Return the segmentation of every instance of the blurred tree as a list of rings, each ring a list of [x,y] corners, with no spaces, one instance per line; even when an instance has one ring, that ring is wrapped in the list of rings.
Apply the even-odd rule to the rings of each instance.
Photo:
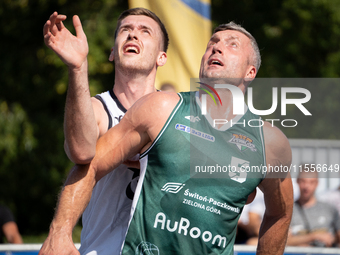
[[[340,51],[338,44],[340,37],[340,2],[329,0],[266,0],[256,1],[242,0],[237,2],[228,0],[224,1],[220,0],[212,0],[212,15],[215,25],[234,21],[242,25],[254,35],[258,42],[262,57],[262,64],[257,77],[339,77]]]
[[[68,15],[68,19],[64,23],[73,32],[72,16],[76,14],[80,16],[89,42],[90,49],[89,56],[90,87],[92,95],[113,87],[113,64],[108,61],[110,50],[114,42],[114,30],[119,13],[128,7],[126,2],[122,0],[111,1],[107,0],[75,0],[71,1],[63,0],[54,1],[42,0],[5,0],[0,2],[0,46],[0,82],[1,86],[0,101],[1,116],[0,121],[0,150],[1,154],[0,173],[1,179],[0,192],[0,201],[10,206],[16,215],[20,230],[24,234],[33,234],[48,230],[60,188],[72,164],[68,160],[63,150],[63,116],[67,83],[67,68],[52,51],[43,44],[42,27],[53,11]]]
[[[340,37],[340,2],[329,0],[271,0],[251,1],[247,0],[233,1],[212,0],[212,15],[215,25],[234,21],[242,25],[253,34],[259,45],[262,57],[262,64],[257,77],[262,78],[266,77],[277,78],[293,78],[328,77],[335,78],[340,76],[340,49],[339,45]],[[301,79],[298,85],[295,80],[294,86],[307,88],[311,92],[312,98],[306,107],[312,113],[312,117],[300,116],[301,112],[297,107],[292,106],[287,109],[287,117],[281,116],[279,110],[270,116],[264,116],[264,119],[269,118],[281,119],[297,118],[299,125],[295,128],[282,128],[281,124],[276,123],[289,138],[340,139],[340,135],[337,129],[340,123],[338,116],[340,90],[339,81],[335,79],[323,82]],[[257,94],[253,101],[257,109],[269,109],[272,101],[271,87],[276,85],[271,83],[269,79],[265,86],[261,86],[257,83],[252,85]]]

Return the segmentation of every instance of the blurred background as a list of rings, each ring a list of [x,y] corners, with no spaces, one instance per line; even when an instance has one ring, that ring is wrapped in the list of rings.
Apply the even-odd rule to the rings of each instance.
[[[119,14],[130,7],[143,6],[148,7],[162,19],[169,31],[170,40],[169,61],[159,74],[156,85],[159,89],[165,84],[172,84],[177,92],[190,90],[190,78],[198,77],[199,63],[213,28],[219,24],[234,21],[242,25],[255,36],[260,47],[262,58],[262,63],[257,78],[338,78],[340,74],[340,1],[328,0],[241,0],[237,1],[225,0],[170,0],[164,1],[81,0],[1,0],[0,5],[0,204],[4,204],[12,210],[25,242],[43,242],[47,234],[56,204],[58,194],[72,164],[64,153],[63,117],[68,78],[67,68],[56,55],[44,45],[42,30],[44,24],[54,11],[69,16],[63,24],[74,33],[71,17],[76,14],[80,16],[89,44],[89,74],[91,95],[96,94],[112,88],[114,79],[114,64],[107,60],[114,42],[114,31]],[[336,79],[330,84],[311,87],[312,98],[317,95],[318,99],[306,107],[315,115],[303,124],[304,128],[283,130],[289,139],[312,139],[333,140],[340,139],[339,131],[340,87]],[[189,11],[173,11],[179,5],[185,5]],[[172,25],[172,21],[180,22],[182,29]],[[169,6],[162,10],[163,1]],[[197,49],[192,45],[201,45]],[[189,18],[188,24],[184,19]]]

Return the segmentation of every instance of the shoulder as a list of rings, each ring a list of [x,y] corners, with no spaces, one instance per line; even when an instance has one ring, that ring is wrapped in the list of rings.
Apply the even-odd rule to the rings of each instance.
[[[156,92],[154,92],[146,95],[139,99],[136,103],[141,104],[157,104],[158,107],[167,107],[175,103],[176,104],[179,100],[180,99],[178,94],[174,92],[160,91]]]
[[[105,92],[101,94],[99,94],[93,97],[91,97],[91,101],[95,111],[97,109],[99,110],[103,110],[104,112],[104,106],[103,104],[104,100],[102,96],[103,96],[104,93],[107,93],[108,92]]]
[[[99,132],[99,136],[101,136],[105,133],[106,133],[109,127],[109,118],[108,113],[103,103],[100,99],[95,97],[91,97],[91,101],[93,110],[97,124]]]
[[[325,191],[318,195],[318,200],[322,202],[329,203],[327,204],[331,203],[335,205],[334,206],[338,207],[340,210],[339,204],[340,206],[340,192],[337,188],[337,190],[329,190]],[[340,214],[340,211],[339,212]]]
[[[170,92],[155,92],[146,95],[136,101],[134,105],[127,111],[121,122],[128,124],[131,128],[143,130],[150,130],[156,127],[156,129],[164,124],[179,101],[180,97],[176,93]]]
[[[147,116],[151,115],[154,117],[160,117],[169,113],[169,115],[179,101],[181,99],[180,98],[178,94],[173,92],[166,92],[160,91],[158,92],[151,93],[149,94],[144,96],[137,101],[136,102],[128,111],[128,112],[132,112],[136,115],[137,114]]]
[[[287,138],[280,129],[279,129],[268,122],[264,122],[263,131],[266,151],[266,155],[267,163],[274,165],[290,165],[292,157],[291,147]]]
[[[0,220],[1,224],[5,224],[5,223],[10,221],[14,221],[14,217],[12,213],[8,207],[4,206],[0,206],[0,212],[1,218]]]
[[[337,210],[335,206],[329,203],[318,200],[315,206],[316,210],[325,211],[323,212],[327,211],[331,213],[337,213]]]

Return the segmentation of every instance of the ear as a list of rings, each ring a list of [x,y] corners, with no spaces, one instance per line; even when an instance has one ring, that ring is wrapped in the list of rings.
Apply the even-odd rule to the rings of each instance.
[[[256,66],[251,66],[253,65],[249,66],[245,79],[245,80],[250,81],[254,80],[256,76],[257,72],[257,71],[255,67]]]
[[[111,52],[109,56],[109,61],[112,61],[110,62],[114,61],[114,47],[112,47],[111,50]]]
[[[156,63],[157,67],[160,66],[166,65],[165,64],[167,60],[167,55],[166,53],[162,51],[162,52],[159,53]]]

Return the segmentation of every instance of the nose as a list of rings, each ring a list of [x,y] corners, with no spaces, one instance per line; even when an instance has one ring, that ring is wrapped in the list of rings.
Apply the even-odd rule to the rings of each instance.
[[[138,40],[137,35],[135,31],[136,30],[131,30],[128,35],[128,39],[127,37],[128,40],[134,40],[132,39],[137,40]]]
[[[220,42],[216,42],[213,47],[212,49],[213,53],[213,54],[218,53],[218,54],[222,54],[221,42],[219,41]]]

